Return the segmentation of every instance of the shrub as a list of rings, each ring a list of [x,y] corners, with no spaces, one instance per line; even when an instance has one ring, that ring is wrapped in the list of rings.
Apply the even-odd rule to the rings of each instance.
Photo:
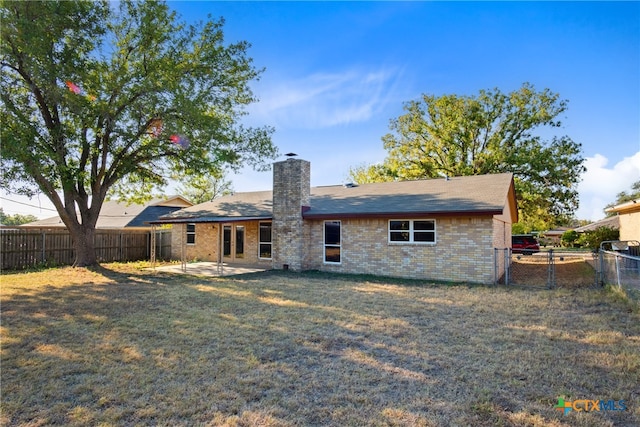
[[[575,247],[576,243],[580,236],[579,233],[574,230],[568,230],[562,234],[561,239],[562,245],[568,247]]]
[[[594,230],[584,232],[578,239],[577,241],[581,246],[591,248],[589,249],[595,250],[599,249],[601,242],[606,241],[614,241],[619,239],[619,230],[608,227],[600,227]]]

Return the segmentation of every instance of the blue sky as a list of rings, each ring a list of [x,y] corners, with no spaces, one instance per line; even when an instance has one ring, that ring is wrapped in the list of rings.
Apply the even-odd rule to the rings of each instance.
[[[419,97],[422,93],[474,95],[481,89],[499,88],[503,93],[518,89],[525,81],[540,89],[549,88],[569,101],[569,109],[562,119],[564,127],[555,131],[582,144],[589,170],[580,185],[581,205],[577,217],[594,220],[604,217],[601,209],[640,177],[640,3],[472,2],[173,2],[169,3],[188,21],[203,19],[207,13],[225,18],[225,34],[228,41],[247,40],[253,45],[249,51],[257,66],[267,68],[254,90],[261,102],[250,108],[249,123],[275,126],[274,141],[282,153],[295,152],[312,164],[312,185],[338,184],[347,180],[349,167],[380,162],[387,156],[380,138],[388,132],[389,120],[402,114],[402,103]],[[271,189],[271,174],[248,171],[232,177],[236,191]]]
[[[555,132],[582,144],[588,170],[579,188],[581,203],[577,218],[595,220],[603,218],[602,208],[640,177],[640,3],[634,2],[243,2],[173,1],[168,4],[188,22],[207,19],[207,14],[225,18],[224,32],[227,43],[246,39],[253,46],[248,50],[256,67],[267,68],[253,88],[260,102],[250,107],[246,124],[275,126],[273,139],[281,153],[294,152],[312,163],[312,185],[340,184],[347,180],[349,168],[383,161],[386,155],[380,138],[388,132],[389,120],[402,114],[403,102],[419,98],[422,93],[474,95],[481,89],[497,88],[506,93],[517,89],[526,81],[540,90],[547,87],[569,101],[569,109],[562,118],[563,127]],[[271,173],[243,170],[241,174],[231,175],[236,192],[271,189]],[[43,218],[53,214],[45,210],[30,211],[1,200],[5,213],[31,213]],[[40,205],[49,206],[45,197],[40,196]]]

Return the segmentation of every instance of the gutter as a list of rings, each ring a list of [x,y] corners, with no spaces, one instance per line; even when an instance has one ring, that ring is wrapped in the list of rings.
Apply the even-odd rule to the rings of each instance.
[[[164,219],[161,218],[153,221],[146,221],[145,223],[153,225],[170,224],[193,223],[216,223],[237,222],[241,222],[261,220],[272,220],[272,216],[257,216],[253,217],[188,217]]]
[[[362,218],[375,218],[398,219],[402,219],[418,217],[431,218],[454,217],[490,217],[502,214],[502,210],[493,209],[489,210],[457,211],[428,211],[388,212],[362,213],[312,213],[308,211],[302,213],[304,219],[326,219],[347,218],[351,219]]]

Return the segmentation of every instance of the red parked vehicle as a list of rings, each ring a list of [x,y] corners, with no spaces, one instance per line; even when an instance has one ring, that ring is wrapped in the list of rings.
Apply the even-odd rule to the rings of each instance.
[[[531,255],[540,251],[540,247],[538,242],[534,236],[530,235],[512,235],[512,253],[516,254],[520,254]]]

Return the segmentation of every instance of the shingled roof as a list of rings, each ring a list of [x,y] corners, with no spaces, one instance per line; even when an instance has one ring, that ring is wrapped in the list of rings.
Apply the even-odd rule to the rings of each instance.
[[[607,218],[576,228],[575,231],[581,233],[581,232],[592,231],[597,229],[601,227],[606,227],[614,229],[620,229],[620,223],[619,216],[615,216],[607,217]]]
[[[181,196],[170,196],[167,198],[160,198],[154,199],[145,204],[130,204],[114,201],[106,201],[103,205],[96,226],[99,229],[145,228],[150,227],[149,222],[155,220],[160,217],[171,213],[193,204]],[[59,216],[55,216],[22,225],[23,228],[64,228],[65,225]]]
[[[310,207],[304,207],[302,215],[306,218],[357,217],[378,216],[395,217],[411,215],[450,215],[454,214],[487,215],[502,214],[508,202],[509,192],[513,191],[513,175],[509,173],[409,181],[378,183],[358,185],[311,187]],[[158,222],[214,222],[272,218],[272,200],[273,196],[271,191],[238,193],[222,197],[213,201],[186,208],[161,218]]]
[[[270,219],[272,216],[272,191],[260,191],[256,192],[243,192],[225,196],[215,199],[211,201],[189,207],[165,216],[154,223],[190,222],[210,222],[233,221],[253,219]]]
[[[426,214],[501,214],[506,204],[512,181],[512,173],[408,181],[377,183],[353,186],[333,186],[312,188],[310,209],[304,213],[305,218],[317,218],[337,215],[342,216],[388,216]]]

